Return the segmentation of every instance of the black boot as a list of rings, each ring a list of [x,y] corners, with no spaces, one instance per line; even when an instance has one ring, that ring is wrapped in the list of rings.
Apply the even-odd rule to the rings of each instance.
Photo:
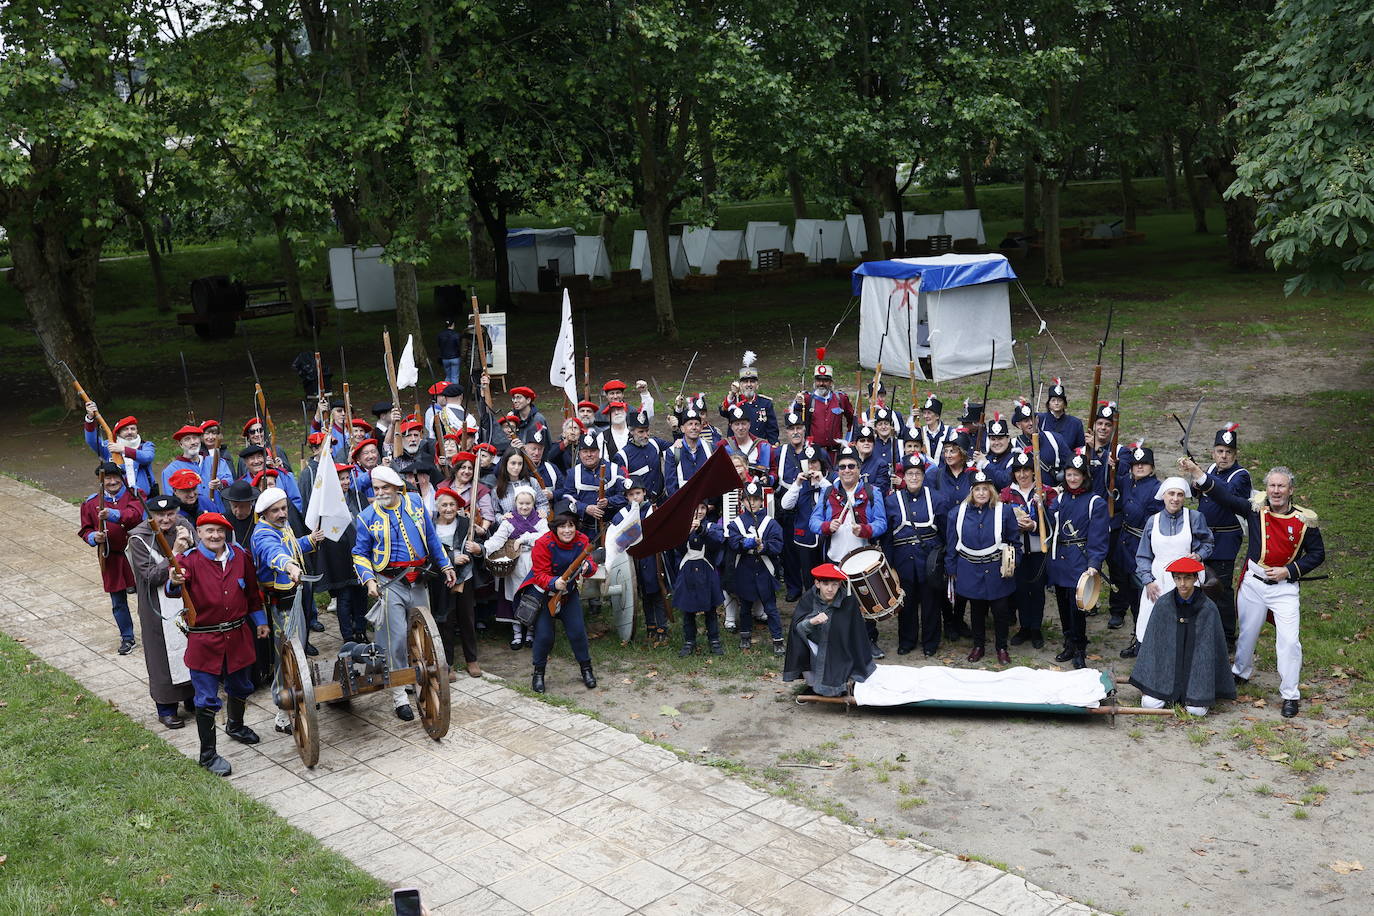
[[[229,762],[216,753],[216,711],[208,709],[196,709],[196,722],[200,740],[199,764],[216,775],[227,777],[231,774],[232,768]]]
[[[1079,650],[1074,653],[1072,660],[1073,667],[1076,669],[1082,669],[1087,667],[1086,654],[1084,650]]]
[[[1140,643],[1133,637],[1129,645],[1119,653],[1121,658],[1134,658],[1138,656]]]
[[[781,657],[785,655],[785,649],[784,640],[780,638],[772,639],[772,649],[774,657]]]
[[[710,641],[710,654],[719,656],[724,655],[723,643],[718,639]]]
[[[1061,663],[1070,661],[1075,656],[1075,651],[1072,647],[1065,645],[1061,652],[1055,655],[1054,660]]]
[[[243,723],[246,705],[246,699],[229,696],[227,700],[227,715],[225,731],[230,737],[239,742],[250,745],[259,743],[260,739],[257,733]]]
[[[545,693],[545,666],[539,665],[533,667],[533,673],[531,683],[531,688],[534,692],[541,693]]]
[[[592,664],[589,660],[580,664],[582,678],[583,682],[587,689],[595,689],[598,685],[593,671]]]
[[[696,646],[694,642],[684,642],[678,653],[678,657],[689,657],[694,654]]]

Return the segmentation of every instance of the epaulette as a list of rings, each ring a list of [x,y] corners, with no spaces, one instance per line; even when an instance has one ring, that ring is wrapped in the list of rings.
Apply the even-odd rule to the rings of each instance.
[[[1292,509],[1304,523],[1308,527],[1315,529],[1319,528],[1319,519],[1316,512],[1305,507],[1294,504]]]
[[[1252,490],[1250,498],[1250,505],[1253,511],[1258,512],[1267,505],[1267,496],[1264,491]]]

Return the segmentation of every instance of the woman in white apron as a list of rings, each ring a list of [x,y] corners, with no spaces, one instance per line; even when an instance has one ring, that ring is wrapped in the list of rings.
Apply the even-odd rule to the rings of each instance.
[[[1214,538],[1204,517],[1198,510],[1186,508],[1184,504],[1190,492],[1189,486],[1183,478],[1175,476],[1167,479],[1160,488],[1158,496],[1164,504],[1164,510],[1150,517],[1145,524],[1136,557],[1136,578],[1142,588],[1135,632],[1131,645],[1120,653],[1123,658],[1134,658],[1146,631],[1153,606],[1161,595],[1173,589],[1173,578],[1165,569],[1169,564],[1186,555],[1203,562],[1212,552]]]

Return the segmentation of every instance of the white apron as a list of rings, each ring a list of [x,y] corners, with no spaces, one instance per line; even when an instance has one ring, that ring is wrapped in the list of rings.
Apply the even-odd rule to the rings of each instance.
[[[1151,571],[1154,580],[1160,587],[1160,596],[1174,589],[1172,574],[1165,571],[1168,565],[1190,553],[1192,540],[1191,517],[1186,506],[1182,511],[1182,525],[1178,534],[1169,536],[1161,535],[1159,528],[1159,513],[1150,521],[1148,534],[1153,556]],[[1149,600],[1146,588],[1142,588],[1136,622],[1135,638],[1142,643],[1155,601]],[[1203,584],[1205,573],[1201,573],[1198,579],[1199,587]]]
[[[176,686],[190,681],[189,670],[185,663],[184,657],[188,643],[187,635],[176,625],[176,617],[184,608],[181,598],[171,598],[165,594],[165,589],[159,587],[156,591],[159,601],[159,613],[169,669],[170,680]],[[161,565],[166,565],[167,561],[163,557]]]

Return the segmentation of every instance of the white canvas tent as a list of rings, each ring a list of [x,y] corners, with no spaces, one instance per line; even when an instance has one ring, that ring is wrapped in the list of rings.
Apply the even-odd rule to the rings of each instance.
[[[580,236],[575,236],[575,257],[576,273],[594,278],[610,278],[611,269],[604,239],[600,236]]]
[[[970,210],[946,210],[943,214],[945,233],[954,239],[973,238],[981,245],[987,244],[980,209]]]
[[[642,280],[652,280],[652,265],[647,243],[647,230],[635,230],[633,236],[630,268],[640,270]],[[668,250],[672,277],[681,278],[687,275],[689,268],[686,253],[681,236],[668,236]]]
[[[751,244],[746,230],[746,243],[747,253],[753,269],[758,269],[759,265],[758,253],[763,250],[778,249],[787,254],[792,251],[790,231],[788,227],[776,224],[758,226],[754,231]]]
[[[860,297],[859,364],[872,370],[881,361],[885,376],[909,377],[908,362],[915,362],[915,377],[936,382],[986,372],[995,353],[995,368],[1012,367],[1012,343],[1008,283],[1017,279],[1006,258],[999,254],[948,254],[934,257],[867,262],[852,272],[853,292]]]
[[[847,214],[844,219],[849,236],[852,249],[856,257],[861,256],[869,250],[862,214]],[[879,219],[883,241],[895,243],[895,217],[893,213],[888,213]],[[876,250],[872,253],[879,256],[882,252],[878,246],[874,246]]]
[[[719,262],[723,260],[738,260],[745,257],[743,230],[710,230],[699,267],[702,275],[713,275],[717,273]]]
[[[714,231],[707,227],[689,227],[684,230],[682,235],[683,245],[689,265],[696,268],[701,268],[709,234]]]
[[[943,214],[919,214],[909,213],[905,215],[904,226],[905,238],[909,240],[916,239],[925,239],[933,235],[940,235],[945,234],[945,222]]]
[[[533,229],[508,229],[506,241],[510,286],[512,291],[538,291],[538,268],[552,266],[556,261],[559,277],[574,275],[576,271],[575,230],[571,228]]]
[[[795,221],[792,243],[794,250],[807,256],[808,261],[815,263],[827,258],[846,261],[854,259],[854,252],[845,221],[841,220],[799,219]]]

